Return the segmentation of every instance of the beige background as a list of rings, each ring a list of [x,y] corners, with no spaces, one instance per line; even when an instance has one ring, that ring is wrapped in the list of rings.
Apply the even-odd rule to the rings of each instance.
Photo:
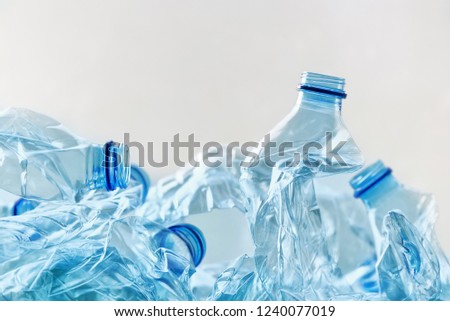
[[[46,113],[58,119],[80,135],[100,144],[111,138],[121,140],[124,132],[130,132],[132,139],[144,142],[168,141],[178,132],[184,135],[194,132],[200,141],[215,140],[221,142],[257,140],[288,112],[296,99],[295,87],[302,71],[307,70],[345,77],[349,96],[343,107],[343,114],[347,124],[369,163],[380,157],[395,170],[395,175],[406,184],[435,193],[442,213],[437,227],[442,243],[450,254],[450,172],[449,168],[450,146],[450,2],[414,0],[388,1],[335,0],[325,1],[164,0],[64,1],[55,0],[27,1],[0,0],[0,106],[25,106]],[[153,180],[173,171],[174,166],[160,170],[148,168]],[[224,241],[217,237],[212,244],[219,250]],[[242,240],[231,232],[226,235],[236,243]],[[231,224],[228,219],[226,223],[211,222],[209,227]]]

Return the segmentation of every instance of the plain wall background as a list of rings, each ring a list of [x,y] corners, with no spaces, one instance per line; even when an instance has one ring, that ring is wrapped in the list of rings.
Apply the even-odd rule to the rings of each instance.
[[[0,107],[23,106],[51,115],[82,136],[99,143],[112,139],[122,140],[124,132],[129,132],[133,140],[144,142],[170,141],[177,132],[183,137],[193,132],[202,143],[211,140],[222,142],[258,140],[291,109],[296,99],[295,87],[303,70],[314,71],[347,78],[348,98],[343,105],[343,117],[369,163],[380,158],[393,168],[398,179],[407,184],[435,194],[440,208],[440,217],[437,228],[441,241],[450,254],[450,172],[448,163],[450,154],[450,2],[417,0],[383,1],[342,0],[338,1],[201,0],[187,1],[162,0],[62,1],[57,0],[25,1],[0,0]],[[174,166],[163,169],[147,168],[154,180],[175,170]]]

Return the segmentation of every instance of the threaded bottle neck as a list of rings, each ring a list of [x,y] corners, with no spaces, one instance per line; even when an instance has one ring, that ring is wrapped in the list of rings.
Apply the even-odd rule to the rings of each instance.
[[[354,190],[354,198],[366,198],[369,192],[384,182],[387,178],[391,177],[392,170],[388,167],[386,167],[382,161],[378,160],[378,161],[366,168],[356,175],[351,179],[350,184]]]
[[[122,188],[123,189],[127,187],[130,179],[130,175],[129,152],[127,145],[114,142],[110,141],[105,144],[103,148],[104,159],[103,164],[105,180],[105,187],[107,191],[112,191],[118,188]]]
[[[311,72],[303,72],[300,83],[297,87],[300,93],[300,99],[303,101],[309,101],[325,105],[338,107],[340,110],[342,103],[342,99],[345,99],[347,95],[344,90],[345,86],[345,79]]]
[[[182,240],[183,240],[189,250],[194,266],[198,266],[203,259],[206,251],[206,242],[204,238],[203,234],[200,229],[190,224],[182,224],[178,225],[172,226],[168,228],[174,233]]]

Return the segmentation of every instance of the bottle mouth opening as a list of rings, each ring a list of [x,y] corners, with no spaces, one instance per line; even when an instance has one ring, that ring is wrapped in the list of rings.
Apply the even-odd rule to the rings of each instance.
[[[300,83],[297,87],[298,90],[302,90],[314,92],[321,94],[331,95],[339,97],[345,99],[347,95],[344,90],[345,84],[345,79],[337,77],[320,74],[316,73],[308,72],[303,72]]]
[[[123,189],[127,187],[130,179],[129,151],[128,146],[124,144],[121,144],[116,142],[110,141],[104,145],[104,153],[105,175],[106,189],[109,191],[117,190],[115,189],[119,188]]]
[[[32,210],[41,204],[37,201],[28,199],[20,198],[14,203],[13,208],[12,214],[15,216],[20,215],[24,213]]]
[[[168,228],[173,232],[185,242],[188,248],[192,258],[193,262],[196,267],[200,264],[204,257],[206,252],[206,242],[203,234],[200,229],[193,225],[189,224],[181,224],[179,225],[172,226]]]
[[[392,173],[391,168],[385,166],[382,161],[378,160],[378,161],[371,165],[366,168],[356,175],[350,180],[350,184],[354,190],[354,198],[360,198],[362,194],[363,194],[370,189],[380,182],[384,178]]]

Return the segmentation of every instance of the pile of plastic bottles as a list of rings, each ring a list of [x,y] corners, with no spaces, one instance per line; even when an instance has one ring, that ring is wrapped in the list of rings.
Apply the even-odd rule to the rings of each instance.
[[[5,300],[444,300],[450,297],[450,266],[433,230],[437,217],[436,205],[432,195],[409,189],[396,180],[391,171],[380,160],[357,173],[363,166],[363,156],[342,120],[342,100],[346,98],[344,79],[312,73],[304,73],[298,88],[298,100],[291,112],[269,132],[272,146],[284,146],[273,153],[263,142],[248,155],[234,153],[231,162],[225,161],[220,165],[185,168],[151,186],[146,171],[129,163],[128,146],[113,142],[97,145],[76,136],[54,119],[25,109],[8,109],[0,113],[0,299]],[[254,253],[244,253],[232,262],[201,263],[206,251],[206,241],[200,229],[184,222],[187,216],[236,207],[246,217],[255,248]]]

